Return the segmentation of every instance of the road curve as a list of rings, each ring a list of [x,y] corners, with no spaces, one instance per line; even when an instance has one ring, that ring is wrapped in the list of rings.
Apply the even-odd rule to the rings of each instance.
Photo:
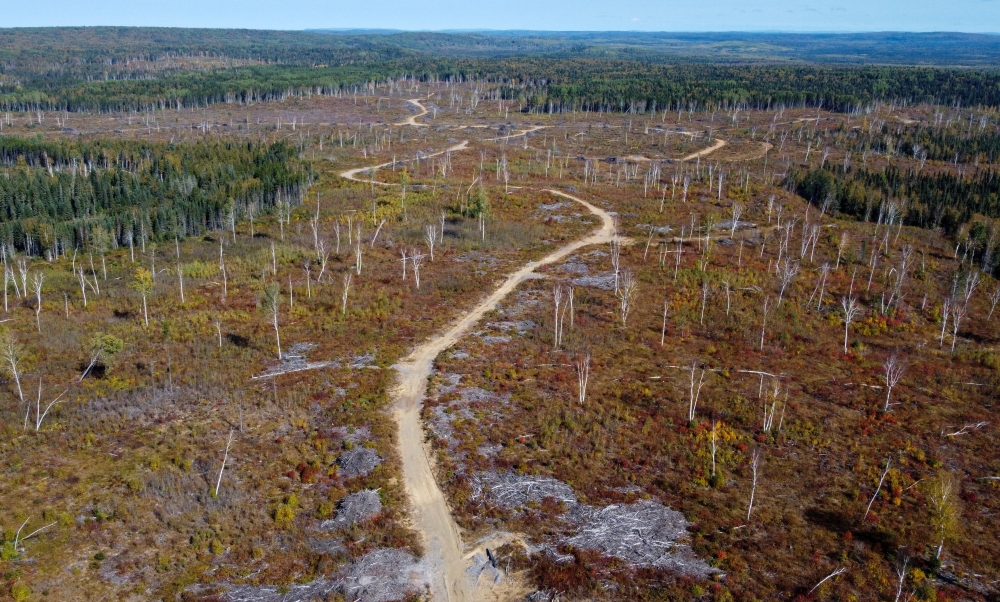
[[[433,599],[454,602],[470,602],[474,595],[474,588],[466,573],[467,567],[460,533],[441,490],[435,481],[426,447],[420,412],[433,362],[439,354],[454,344],[489,311],[531,273],[540,267],[557,261],[585,246],[610,242],[615,232],[614,220],[607,212],[584,200],[561,191],[546,190],[550,193],[579,203],[601,218],[602,226],[587,236],[566,245],[537,261],[528,263],[507,277],[500,286],[475,306],[465,312],[443,332],[420,345],[397,365],[398,383],[391,395],[394,403],[394,417],[398,424],[404,484],[410,499],[413,525],[423,536],[428,564],[436,570],[430,586]]]
[[[408,125],[418,127],[427,127],[427,123],[417,123],[415,120],[429,113],[429,110],[423,106],[421,99],[408,99],[407,102],[417,107],[421,112],[415,115],[413,115],[402,121],[392,124],[396,126],[401,126]]]
[[[399,186],[399,184],[374,181],[371,179],[362,179],[357,177],[358,173],[377,170],[387,166],[391,166],[394,162],[390,161],[378,165],[362,167],[347,170],[339,173],[340,177],[353,181],[382,186]],[[464,150],[468,145],[468,140],[463,141],[444,150],[421,157],[425,159],[437,156],[450,152]]]
[[[706,156],[721,148],[727,144],[725,140],[720,138],[712,145],[699,151],[686,156],[680,159],[681,162],[684,162],[696,159],[700,157]]]

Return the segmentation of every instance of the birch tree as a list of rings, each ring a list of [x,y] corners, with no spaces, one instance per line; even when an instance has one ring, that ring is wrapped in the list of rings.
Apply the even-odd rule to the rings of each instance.
[[[768,313],[769,297],[765,297],[765,299],[762,308],[762,327],[760,341],[760,351],[763,351],[764,347],[765,338],[766,332],[766,326]]]
[[[36,324],[38,332],[41,333],[40,322],[40,314],[42,307],[42,289],[45,277],[43,272],[37,272],[33,275],[32,284],[32,289],[35,294],[36,302],[35,314],[36,316]]]
[[[147,328],[149,324],[148,318],[147,301],[148,296],[153,290],[153,281],[151,272],[141,267],[136,269],[133,281],[129,286],[141,295],[143,308],[144,323]]]
[[[425,237],[429,250],[429,259],[432,263],[434,259],[434,248],[437,238],[437,228],[436,224],[430,224],[425,227]]]
[[[342,301],[342,315],[346,315],[346,306],[347,302],[352,279],[352,275],[350,271],[349,271],[344,274],[343,280]]]
[[[578,388],[578,402],[582,405],[585,403],[587,387],[589,382],[590,370],[590,353],[586,354],[577,358],[574,364],[575,372],[577,376]]]
[[[612,236],[611,247],[611,260],[614,276],[614,291],[617,296],[619,292],[620,255],[621,246],[616,233]]]
[[[558,349],[560,345],[560,306],[562,301],[563,291],[561,285],[556,285],[553,290],[554,316],[554,348]]]
[[[633,308],[638,292],[638,281],[634,273],[628,269],[624,269],[621,275],[621,285],[618,289],[618,295],[620,303],[620,312],[623,326],[627,326],[627,320]]]
[[[739,224],[739,220],[742,215],[744,210],[744,206],[741,203],[737,202],[732,205],[732,211],[731,238],[735,236],[735,231]],[[721,179],[722,177],[720,173],[720,189],[721,187]]]
[[[844,343],[844,354],[848,353],[848,337],[849,327],[851,323],[860,311],[860,307],[854,297],[842,297],[841,304],[844,314],[844,324],[845,328]]]
[[[905,370],[904,366],[895,353],[888,357],[883,365],[884,373],[884,378],[886,385],[886,399],[884,408],[884,412],[888,412],[891,405],[890,400],[892,390],[900,380]]]
[[[958,487],[954,477],[951,473],[941,471],[935,478],[928,481],[927,490],[928,509],[936,548],[935,559],[939,561],[943,550],[944,544],[955,536],[958,526],[959,513],[955,496]]]
[[[218,497],[224,470],[228,459],[228,455],[233,439],[233,430],[231,429],[228,436],[224,454],[224,456],[213,494],[214,499]]]
[[[23,347],[19,345],[12,332],[5,329],[0,332],[0,354],[2,354],[3,370],[14,379],[17,389],[18,397],[22,404],[26,403],[20,381],[21,370],[20,365],[25,354]]]
[[[777,307],[780,307],[783,298],[783,294],[787,287],[799,271],[799,267],[798,263],[791,261],[786,257],[779,265],[779,272],[778,272],[780,284],[779,297],[777,303]]]
[[[756,488],[758,483],[758,479],[759,467],[762,455],[760,450],[755,448],[751,454],[752,489],[748,506],[747,519],[745,519],[749,522],[751,515],[754,502]]]
[[[1000,303],[1000,284],[998,284],[988,296],[990,303],[990,310],[987,317],[987,320],[990,320],[998,303]]]
[[[279,286],[273,283],[266,286],[263,292],[262,302],[262,306],[269,316],[276,335],[276,345],[279,360],[283,359],[280,342],[279,319],[280,307],[282,299]]]
[[[957,340],[957,334],[959,330],[961,322],[967,314],[968,304],[955,303],[952,312],[952,324],[953,336],[951,348],[951,352],[954,353]]]
[[[940,335],[939,347],[943,347],[943,341],[949,318],[953,308],[956,305],[952,297],[948,297],[943,301],[941,310],[942,320],[942,327]]]
[[[864,515],[862,520],[866,519],[870,512],[872,506],[880,491],[889,470],[891,462],[891,456],[887,459],[884,471],[880,479],[877,487],[867,507]]]
[[[420,269],[424,255],[421,254],[414,250],[413,249],[410,259],[414,274],[416,288],[419,290],[420,286]]]
[[[62,401],[63,396],[70,390],[68,389],[65,390],[52,400],[42,412],[41,408],[42,386],[42,379],[39,377],[38,394],[36,399],[35,432],[39,431],[45,418],[53,407]]]
[[[703,367],[696,382],[697,365],[696,361],[692,359],[689,376],[690,380],[689,397],[688,422],[691,423],[694,421],[702,387],[703,387],[704,379],[706,371]]]

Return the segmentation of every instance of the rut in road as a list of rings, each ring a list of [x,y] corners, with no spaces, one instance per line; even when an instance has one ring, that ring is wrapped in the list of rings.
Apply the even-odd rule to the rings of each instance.
[[[531,273],[541,266],[555,262],[586,246],[610,242],[615,232],[614,220],[607,212],[577,197],[555,190],[546,191],[579,203],[601,218],[602,226],[584,238],[566,245],[537,261],[528,263],[505,279],[502,285],[471,309],[465,312],[445,331],[420,345],[396,366],[399,374],[398,384],[392,393],[395,419],[398,425],[405,487],[410,498],[413,526],[421,533],[425,545],[426,563],[433,574],[426,576],[434,600],[472,601],[475,587],[469,581],[460,533],[441,490],[435,480],[424,443],[425,438],[420,416],[420,411],[434,359],[442,352],[454,344],[489,311]]]

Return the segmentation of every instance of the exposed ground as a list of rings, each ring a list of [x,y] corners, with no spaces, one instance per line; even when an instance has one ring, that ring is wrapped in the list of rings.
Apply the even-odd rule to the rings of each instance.
[[[42,402],[69,385],[69,394],[40,424],[9,374],[2,408],[3,596],[30,590],[30,599],[400,599],[430,592],[433,599],[894,599],[898,586],[914,599],[996,600],[1000,527],[996,515],[999,457],[994,445],[998,320],[990,305],[997,283],[986,269],[974,287],[969,276],[984,264],[972,230],[924,230],[881,219],[875,203],[867,221],[809,204],[782,185],[792,168],[826,163],[915,168],[921,160],[879,147],[852,147],[859,132],[940,122],[971,123],[980,114],[957,108],[880,106],[861,116],[800,109],[613,114],[526,114],[473,86],[438,83],[367,96],[324,97],[133,114],[12,114],[2,134],[59,138],[116,136],[181,144],[198,139],[289,140],[317,172],[313,186],[282,225],[272,216],[145,249],[109,248],[105,279],[99,253],[30,258],[25,269],[47,275],[37,322],[34,299],[10,285],[5,325],[25,350],[21,383],[30,402],[42,377]],[[617,232],[620,267],[634,274],[639,290],[627,322],[623,319],[609,240]],[[279,325],[287,357],[277,360],[273,325],[259,306],[267,283],[281,286]],[[123,350],[78,382],[98,333],[122,339]],[[158,267],[147,329],[133,281],[138,266]],[[907,368],[885,409],[884,362],[897,353]],[[855,296],[863,311],[849,326],[845,353],[842,297]],[[933,483],[955,480],[949,504],[935,515]],[[589,353],[592,375],[581,403],[576,365]],[[698,406],[690,410],[691,365],[705,382]],[[957,328],[941,313],[949,296],[965,312]],[[927,160],[924,170],[953,174],[969,166]],[[892,294],[904,253],[910,254],[899,298]],[[82,263],[91,287],[83,305],[77,271]],[[790,260],[798,270],[782,288],[779,272]],[[330,252],[322,281],[316,242]],[[179,300],[177,264],[184,266],[186,299]],[[432,262],[426,226],[438,226]],[[563,287],[560,314],[554,308],[554,287]],[[424,255],[416,287],[413,255]],[[762,456],[755,487],[751,459]],[[566,313],[569,286],[574,290],[573,314]]]

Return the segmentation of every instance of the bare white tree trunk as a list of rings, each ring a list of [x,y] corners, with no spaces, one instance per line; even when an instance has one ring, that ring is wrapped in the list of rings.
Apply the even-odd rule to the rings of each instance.
[[[884,482],[884,480],[889,470],[891,461],[891,457],[887,459],[885,469],[881,477],[877,487],[866,509],[866,511],[863,517],[863,522],[865,518],[866,519],[874,502],[877,497]]]
[[[860,309],[855,298],[851,297],[842,297],[841,301],[841,305],[844,312],[845,334],[844,337],[844,354],[848,353],[848,336],[850,323],[854,320]]]
[[[342,315],[346,315],[346,306],[352,278],[352,274],[349,271],[345,273],[343,280],[342,301]]]
[[[754,449],[751,455],[752,485],[751,494],[748,507],[747,518],[746,520],[749,522],[751,515],[754,502],[756,488],[758,480],[758,474],[759,466],[762,454],[759,449]]]
[[[563,293],[561,285],[556,285],[553,290],[554,314],[555,319],[554,322],[554,348],[558,349],[560,344],[559,319],[560,314],[559,310]]]
[[[41,333],[40,322],[40,313],[42,309],[42,296],[41,298],[43,284],[45,277],[43,272],[36,272],[33,276],[32,286],[36,299],[36,308],[35,312],[36,318],[36,324],[38,332]]]
[[[665,341],[665,332],[666,328],[667,316],[669,304],[669,299],[664,299],[663,314],[661,334],[661,349],[664,345]]]
[[[218,497],[224,470],[228,459],[228,455],[233,439],[233,430],[231,429],[228,437],[223,460],[217,480],[217,482],[214,491],[213,497]]]
[[[886,399],[884,408],[884,412],[888,412],[891,405],[890,400],[892,390],[901,378],[904,372],[905,367],[896,355],[893,354],[888,357],[883,366],[885,372],[884,377],[886,384]]]
[[[420,269],[424,255],[420,254],[415,250],[413,250],[410,258],[413,269],[416,287],[419,291],[420,285]]]
[[[434,258],[434,247],[437,240],[437,226],[433,224],[425,226],[425,239],[429,249],[430,261],[433,262]]]
[[[695,417],[700,394],[704,381],[706,370],[702,369],[700,375],[696,381],[697,362],[693,360],[690,369],[690,384],[689,399],[688,422],[693,422]]]
[[[588,353],[581,357],[578,357],[574,365],[575,371],[578,378],[578,401],[582,406],[585,402],[587,386],[588,386],[590,371],[590,354]]]
[[[623,326],[627,326],[627,320],[634,306],[638,291],[638,281],[634,273],[629,269],[624,269],[621,275],[621,284],[618,288],[617,292],[620,302],[620,310]]]

